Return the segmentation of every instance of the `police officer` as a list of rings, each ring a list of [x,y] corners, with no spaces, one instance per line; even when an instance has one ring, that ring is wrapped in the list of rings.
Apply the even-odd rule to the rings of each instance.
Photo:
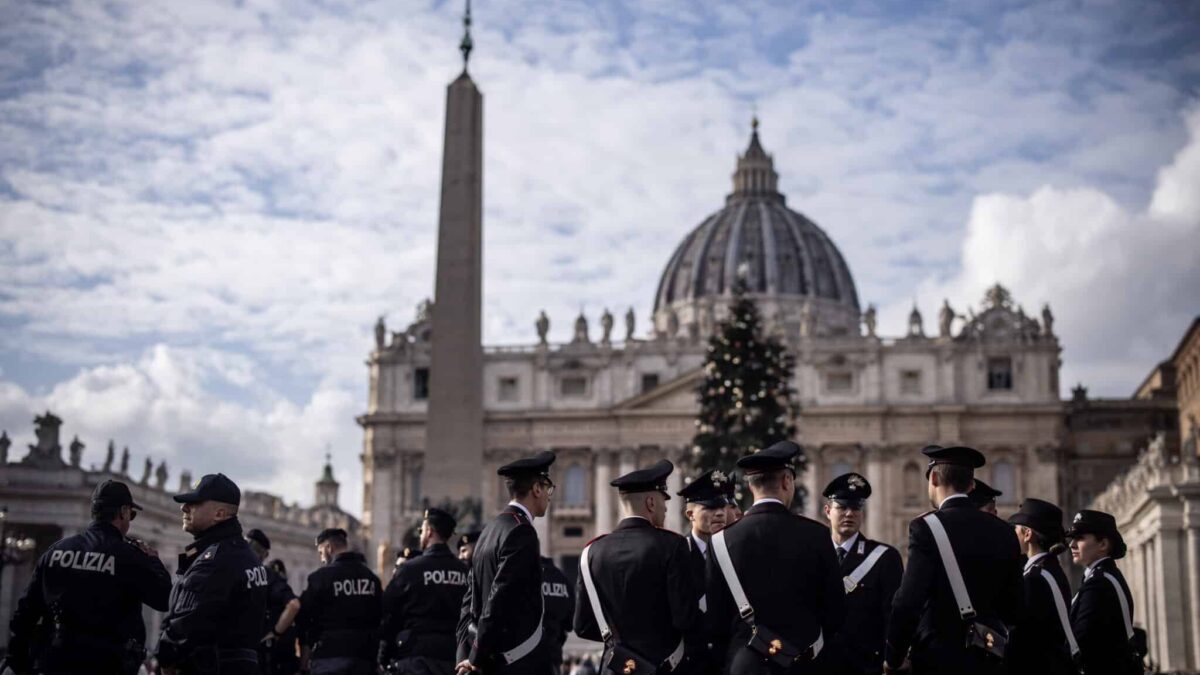
[[[551,558],[542,556],[541,560],[542,582],[542,592],[545,609],[542,640],[539,646],[543,661],[550,666],[549,672],[557,674],[563,661],[562,648],[571,629],[575,607],[575,600],[569,582],[563,571],[556,566]]]
[[[294,632],[290,631],[301,605],[286,579],[267,565],[268,595],[264,626],[268,631],[259,644],[259,666],[263,675],[293,675],[298,665],[295,655]],[[246,539],[251,549],[261,562],[265,562],[269,554],[271,545],[269,537],[260,529],[251,529],[246,534]]]
[[[707,612],[706,581],[707,563],[712,535],[725,526],[729,505],[732,501],[730,494],[733,481],[720,470],[712,470],[696,478],[676,494],[686,500],[685,515],[691,524],[690,533],[690,556],[694,565],[693,573],[699,592],[698,606],[702,614]],[[719,675],[726,650],[724,645],[716,644],[705,637],[690,645],[689,660],[695,673],[706,675]]]
[[[350,549],[347,531],[340,528],[328,528],[317,534],[316,543],[322,566],[310,574],[301,597],[301,609],[298,620],[302,646],[301,669],[310,671],[312,675],[373,675],[377,656],[382,592],[380,580],[368,567],[364,555]]]
[[[890,546],[867,538],[861,531],[867,502],[872,493],[871,484],[858,473],[848,473],[834,478],[823,491],[826,502],[822,510],[830,525],[833,543],[846,593],[846,617],[841,629],[829,642],[830,672],[839,675],[874,675],[882,672],[887,623],[894,594],[900,585],[903,569],[900,553]]]
[[[1126,582],[1115,561],[1126,555],[1126,545],[1111,514],[1093,510],[1080,510],[1067,533],[1073,562],[1085,570],[1083,580],[1070,611],[1071,625],[1080,648],[1084,672],[1088,675],[1140,675],[1143,668],[1132,644],[1133,632],[1132,625],[1133,599]]]
[[[1078,671],[1073,665],[1071,644],[1074,634],[1068,639],[1070,628],[1068,609],[1071,598],[1070,585],[1056,555],[1065,550],[1061,510],[1056,505],[1042,500],[1030,498],[1023,501],[1017,513],[1009,518],[1026,559],[1023,576],[1024,613],[1009,642],[1006,659],[1010,673],[1045,673],[1049,675],[1077,675]]]
[[[176,582],[171,594],[170,610],[163,622],[157,649],[157,659],[165,675],[184,674],[259,675],[257,645],[262,637],[269,582],[267,572],[244,538],[237,514],[240,503],[240,488],[223,473],[204,475],[193,491],[173,496],[181,505],[183,528],[195,538],[179,557]]]
[[[144,654],[145,630],[141,614],[144,603],[159,611],[166,610],[172,579],[154,550],[138,540],[125,538],[141,507],[134,502],[127,486],[120,481],[106,480],[98,485],[92,495],[92,522],[83,532],[55,542],[38,560],[32,579],[13,616],[9,644],[9,664],[15,672],[82,673],[135,673]]]
[[[532,519],[545,516],[555,487],[548,470],[555,459],[554,452],[545,452],[501,466],[497,473],[504,478],[511,501],[483,530],[473,552],[470,578],[458,629],[459,659],[456,670],[459,674],[480,670],[486,675],[497,673],[545,673],[548,667],[535,652],[541,639],[543,607],[539,545]]]
[[[480,530],[471,530],[461,536],[459,540],[457,552],[459,559],[469,565],[471,564],[475,546],[481,534]]]
[[[980,510],[993,515],[998,515],[996,500],[1004,493],[993,488],[982,480],[976,479],[974,488],[968,493],[968,497],[973,504]]]
[[[602,672],[619,674],[625,670],[628,659],[633,658],[662,673],[673,672],[684,659],[686,643],[695,640],[700,629],[698,600],[700,593],[687,539],[663,528],[670,496],[665,483],[674,466],[665,459],[648,468],[633,471],[611,481],[610,485],[617,488],[623,517],[611,534],[599,536],[587,545],[581,558],[576,592],[580,600],[577,604],[574,623],[575,631],[582,638],[605,642]],[[603,617],[598,617],[594,605],[597,601]],[[601,624],[606,622],[609,631],[605,632]],[[592,589],[587,588],[590,573]]]
[[[714,534],[708,566],[708,611],[706,619],[714,639],[729,643],[728,670],[733,675],[824,673],[824,643],[840,629],[845,611],[845,594],[827,527],[789,511],[795,494],[795,460],[801,448],[791,441],[782,441],[738,460],[737,466],[743,470],[754,501],[741,520]],[[742,588],[748,606],[740,607],[732,592],[735,583]],[[728,569],[722,558],[722,546],[728,553]],[[790,661],[786,667],[772,656]]]
[[[449,512],[431,507],[425,511],[419,534],[422,553],[398,566],[383,595],[383,612],[378,659],[380,667],[394,673],[409,675],[450,675],[454,670],[456,646],[455,632],[467,584],[468,568],[448,546],[456,526],[456,520]]]
[[[974,448],[929,446],[922,451],[929,459],[926,475],[929,499],[937,510],[912,520],[909,526],[908,563],[894,601],[888,632],[886,665],[891,671],[901,669],[908,655],[914,673],[981,674],[1002,673],[1001,649],[1006,625],[1016,625],[1021,609],[1021,576],[1023,560],[1011,527],[1001,520],[979,510],[967,496],[973,484],[974,469],[984,466],[985,457]],[[930,523],[923,518],[931,515],[945,532],[974,611],[974,617],[966,620],[960,611]],[[981,642],[976,646],[969,646],[963,636],[977,624]],[[984,648],[984,643],[992,645],[992,652]]]

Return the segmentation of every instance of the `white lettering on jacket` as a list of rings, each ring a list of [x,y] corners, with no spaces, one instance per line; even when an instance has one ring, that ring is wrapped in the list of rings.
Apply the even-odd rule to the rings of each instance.
[[[265,567],[261,566],[255,567],[244,570],[247,577],[246,589],[250,589],[268,585],[268,576]]]
[[[375,595],[375,583],[373,579],[367,578],[362,579],[352,579],[336,581],[333,582],[333,591],[334,597],[345,596],[352,596]]]
[[[546,597],[555,597],[568,598],[569,595],[566,583],[556,582],[542,582],[542,594]]]
[[[115,576],[115,560],[114,556],[100,552],[95,552],[64,550],[55,550],[51,552],[48,566],[61,568],[103,573]]]
[[[466,574],[461,571],[455,570],[428,570],[423,573],[423,584],[427,586],[431,584],[440,585],[452,585],[465,586],[467,582]]]

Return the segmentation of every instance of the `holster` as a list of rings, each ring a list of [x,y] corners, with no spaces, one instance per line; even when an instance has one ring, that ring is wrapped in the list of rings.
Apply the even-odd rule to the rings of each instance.
[[[967,629],[966,646],[984,652],[988,657],[1000,660],[1004,659],[1008,638],[1007,629],[998,629],[979,621],[969,621]]]
[[[808,650],[802,650],[786,642],[781,636],[762,625],[755,624],[752,628],[751,636],[747,644],[748,648],[774,663],[783,667],[788,667],[805,656]]]

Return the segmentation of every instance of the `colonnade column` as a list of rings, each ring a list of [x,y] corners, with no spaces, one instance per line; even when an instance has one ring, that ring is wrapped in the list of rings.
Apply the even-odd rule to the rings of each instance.
[[[665,523],[665,528],[673,532],[682,533],[684,520],[682,510],[683,510],[682,499],[674,495],[683,487],[683,468],[680,464],[683,457],[683,452],[676,450],[668,453],[670,460],[676,465],[676,469],[669,476],[667,482],[667,489],[672,498],[667,504],[667,513]]]
[[[606,448],[600,448],[595,451],[594,470],[594,516],[595,536],[611,532],[614,526],[613,517],[613,489],[609,484],[612,479],[612,452]]]
[[[886,530],[887,505],[891,497],[888,483],[886,479],[885,468],[887,449],[882,447],[875,446],[866,448],[863,452],[865,468],[865,476],[872,489],[872,495],[868,502],[865,525],[865,533],[868,538],[878,541],[887,541]]]
[[[802,514],[813,519],[820,520],[820,515],[816,513],[815,505],[820,497],[821,487],[818,483],[818,475],[820,471],[820,450],[814,447],[805,448],[808,465],[801,479],[808,494],[802,506]]]

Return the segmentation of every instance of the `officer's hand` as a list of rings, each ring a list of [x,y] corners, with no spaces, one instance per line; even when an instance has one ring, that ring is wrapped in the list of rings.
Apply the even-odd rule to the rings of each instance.
[[[469,660],[465,659],[456,665],[456,675],[464,675],[468,673],[476,672],[478,669]]]

